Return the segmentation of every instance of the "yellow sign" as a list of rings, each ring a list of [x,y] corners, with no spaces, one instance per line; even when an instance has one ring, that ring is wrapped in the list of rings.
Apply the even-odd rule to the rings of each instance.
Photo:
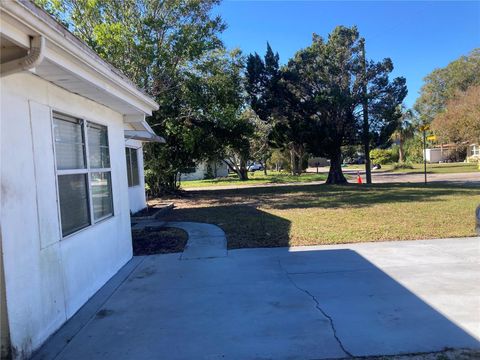
[[[432,141],[438,140],[436,139],[438,138],[434,135],[429,135],[431,136],[427,136],[427,140]]]
[[[426,125],[421,125],[419,128],[420,131],[427,131],[431,128],[430,127],[427,123]]]

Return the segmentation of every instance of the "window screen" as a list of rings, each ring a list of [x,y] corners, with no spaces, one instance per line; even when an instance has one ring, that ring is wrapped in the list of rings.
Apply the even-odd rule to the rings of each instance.
[[[68,235],[89,225],[90,225],[90,220],[88,200],[87,179],[87,174],[72,174],[70,175],[62,175],[58,177],[58,181],[60,205],[62,224],[61,223],[63,236]]]
[[[56,154],[57,170],[74,169],[82,169],[86,167],[85,156],[85,146],[82,128],[82,123],[78,120],[73,119],[69,120],[54,118],[54,127]]]
[[[53,123],[54,127],[55,147],[62,235],[66,236],[90,225],[95,222],[113,215],[113,205],[111,179],[111,174],[107,127],[54,113]]]
[[[127,171],[128,185],[130,187],[136,186],[140,184],[139,170],[138,159],[137,149],[127,147],[126,150]]]
[[[111,185],[110,172],[97,172],[99,173],[91,172],[91,184],[93,204],[93,209],[94,219],[98,220],[112,215],[113,211],[112,202],[111,189]]]

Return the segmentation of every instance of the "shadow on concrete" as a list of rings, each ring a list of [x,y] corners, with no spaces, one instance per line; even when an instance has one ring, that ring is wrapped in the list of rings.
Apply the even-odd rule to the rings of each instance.
[[[64,334],[62,329],[50,340],[34,359],[117,359],[193,359],[206,358],[249,359],[338,358],[358,356],[439,351],[445,348],[479,348],[479,342],[456,323],[459,319],[465,322],[478,315],[475,294],[468,282],[476,277],[474,269],[459,269],[455,256],[439,259],[431,255],[432,249],[415,249],[422,258],[421,264],[408,245],[369,253],[368,257],[383,265],[377,266],[355,251],[347,249],[289,252],[287,248],[267,249],[250,249],[231,251],[228,257],[204,260],[181,261],[168,255],[149,256],[131,273],[126,275],[119,285],[101,301],[95,298],[90,301],[99,305],[87,317],[73,318],[70,323],[84,321],[80,326],[63,327],[78,329],[76,333]],[[443,297],[449,298],[441,304],[441,313],[428,303]],[[391,263],[397,264],[387,273],[381,268]]]

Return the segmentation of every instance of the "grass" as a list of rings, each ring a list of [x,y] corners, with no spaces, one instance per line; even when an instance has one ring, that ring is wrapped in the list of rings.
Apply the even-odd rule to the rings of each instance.
[[[283,172],[268,171],[268,175],[266,175],[261,171],[257,171],[253,173],[249,173],[249,179],[246,181],[240,181],[237,175],[230,175],[224,178],[211,179],[207,180],[200,180],[182,181],[181,187],[187,189],[201,187],[208,187],[227,186],[234,185],[239,186],[248,185],[271,184],[277,184],[290,183],[305,182],[322,181],[326,180],[326,174],[305,173],[298,176],[289,175],[289,173]]]
[[[476,172],[480,172],[478,164],[468,163],[443,163],[439,164],[435,163],[436,164],[427,164],[427,173],[440,173],[459,173]],[[412,164],[413,169],[393,169],[393,164],[388,164],[386,165],[382,165],[382,169],[378,171],[386,171],[398,173],[423,173],[424,169],[422,164]],[[344,168],[346,170],[364,170],[366,165],[349,165]]]
[[[480,202],[480,189],[466,186],[434,184],[424,185],[400,184],[378,184],[369,186],[365,185],[330,186],[318,185],[289,186],[200,191],[189,192],[188,197],[173,199],[176,208],[167,216],[167,220],[196,221],[216,224],[224,229],[227,235],[228,248],[293,246],[348,243],[372,241],[424,239],[475,236],[475,208]]]

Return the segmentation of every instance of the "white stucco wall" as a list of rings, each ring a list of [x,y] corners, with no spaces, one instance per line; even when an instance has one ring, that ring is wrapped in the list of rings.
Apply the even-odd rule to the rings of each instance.
[[[0,226],[0,359],[7,358],[10,352],[10,345],[7,314],[5,291],[5,287],[3,267],[3,259],[1,245],[2,241],[1,234],[1,223]]]
[[[124,126],[122,116],[106,107],[62,89],[29,73],[22,73],[1,79],[1,204],[0,210],[2,230],[6,292],[11,343],[17,358],[25,357],[66,321],[112,276],[132,257],[125,154]],[[58,212],[51,121],[51,109],[108,126],[112,174],[112,186],[114,209],[114,216],[61,240]]]
[[[145,185],[144,170],[143,153],[142,142],[135,140],[129,140],[126,142],[126,146],[131,148],[136,149],[137,153],[139,176],[139,185],[128,187],[128,191],[130,207],[130,211],[133,213],[140,211],[146,207],[146,202]]]

